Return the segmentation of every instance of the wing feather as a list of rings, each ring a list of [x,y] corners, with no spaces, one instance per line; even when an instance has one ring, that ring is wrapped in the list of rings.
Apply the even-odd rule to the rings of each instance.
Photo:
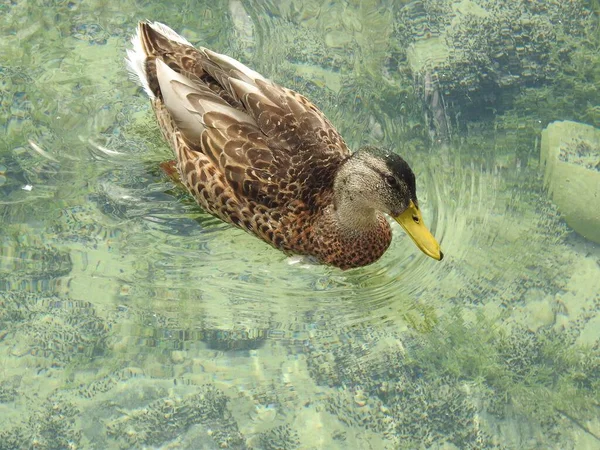
[[[285,204],[297,206],[299,201],[313,207],[320,196],[315,194],[332,189],[335,170],[350,153],[343,139],[319,109],[304,97],[269,80],[235,59],[201,47],[195,49],[184,39],[173,38],[171,30],[149,23],[140,25],[139,37],[143,40],[142,47],[148,56],[146,62],[147,84],[154,95],[163,101],[190,150],[205,154],[223,174],[234,191],[245,198],[271,206]]]

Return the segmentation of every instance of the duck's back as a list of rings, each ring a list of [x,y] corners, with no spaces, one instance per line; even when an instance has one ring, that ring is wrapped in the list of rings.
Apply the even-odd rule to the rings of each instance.
[[[182,182],[204,208],[223,219],[247,229],[279,248],[300,252],[312,219],[331,202],[334,176],[340,164],[350,153],[342,138],[320,111],[304,97],[272,82],[232,58],[201,48],[197,49],[171,29],[159,23],[140,23],[137,35],[132,39],[133,49],[128,52],[128,66],[152,100],[155,111],[166,139],[174,149]]]

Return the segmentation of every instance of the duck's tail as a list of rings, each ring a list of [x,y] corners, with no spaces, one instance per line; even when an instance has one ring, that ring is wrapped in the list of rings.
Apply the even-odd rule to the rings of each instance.
[[[192,47],[192,44],[183,37],[167,26],[158,22],[139,22],[136,34],[132,37],[131,41],[133,48],[127,50],[126,63],[132,78],[143,87],[148,96],[153,99],[156,97],[156,91],[152,88],[148,68],[148,61],[153,60],[160,55],[161,50],[174,44],[179,44]]]

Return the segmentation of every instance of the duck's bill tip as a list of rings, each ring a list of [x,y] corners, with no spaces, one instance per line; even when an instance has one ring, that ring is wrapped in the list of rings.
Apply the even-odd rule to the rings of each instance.
[[[423,223],[423,219],[420,211],[412,201],[411,201],[408,208],[402,213],[394,218],[403,228],[412,239],[419,249],[428,256],[436,260],[441,261],[444,256],[441,250],[438,242],[428,229]]]

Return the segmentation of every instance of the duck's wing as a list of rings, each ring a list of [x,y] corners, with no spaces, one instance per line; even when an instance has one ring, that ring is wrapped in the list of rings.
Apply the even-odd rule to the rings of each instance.
[[[138,34],[133,39],[134,49],[128,54],[129,66],[150,96],[162,103],[171,116],[180,138],[184,141],[189,151],[206,155],[218,170],[222,172],[232,189],[239,195],[273,207],[293,199],[302,200],[309,206],[318,203],[321,194],[331,189],[335,173],[340,163],[351,154],[343,139],[319,109],[304,97],[271,81],[232,58],[201,48],[197,49],[171,29],[161,24],[144,22],[139,25]]]

